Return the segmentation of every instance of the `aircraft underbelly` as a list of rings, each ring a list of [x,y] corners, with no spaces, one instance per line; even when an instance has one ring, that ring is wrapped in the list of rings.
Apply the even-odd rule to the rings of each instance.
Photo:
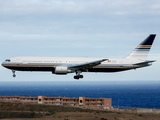
[[[23,71],[47,71],[45,72],[50,71],[55,71],[55,67],[51,66],[29,66],[31,67],[27,66],[7,66],[9,67],[5,67],[12,70]],[[109,68],[106,67],[104,68],[94,68],[88,69],[88,72],[118,72],[128,70],[133,68],[125,67],[107,67]],[[83,72],[85,72],[84,70]]]
[[[93,69],[89,69],[88,72],[118,72],[128,70],[133,68],[91,68]]]
[[[53,71],[56,69],[53,67],[21,67],[13,66],[15,67],[12,66],[8,66],[10,67],[5,67],[12,70],[23,71]]]

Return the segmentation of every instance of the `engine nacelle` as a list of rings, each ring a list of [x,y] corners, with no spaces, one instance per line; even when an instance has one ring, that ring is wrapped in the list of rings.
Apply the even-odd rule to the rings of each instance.
[[[70,72],[71,72],[71,70],[67,70],[69,69],[65,66],[57,66],[55,69],[55,74],[66,74]]]

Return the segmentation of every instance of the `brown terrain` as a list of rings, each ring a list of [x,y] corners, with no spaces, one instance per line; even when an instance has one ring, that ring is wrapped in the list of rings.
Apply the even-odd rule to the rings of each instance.
[[[11,103],[1,102],[0,105],[0,119],[9,120],[52,120],[160,120],[160,114],[158,113],[138,113],[133,110],[134,111],[117,111],[109,110],[91,109],[65,106],[61,106],[45,105],[34,104],[16,103]]]

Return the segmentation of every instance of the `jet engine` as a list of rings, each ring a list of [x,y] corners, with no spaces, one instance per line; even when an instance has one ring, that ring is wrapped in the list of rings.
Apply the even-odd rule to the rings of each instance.
[[[67,69],[69,68],[65,66],[58,66],[56,67],[55,68],[55,72],[53,73],[58,74],[65,74],[73,72],[72,71]]]

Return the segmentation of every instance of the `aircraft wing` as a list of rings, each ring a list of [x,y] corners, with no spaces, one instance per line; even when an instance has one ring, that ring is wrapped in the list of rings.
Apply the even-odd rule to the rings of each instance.
[[[107,59],[100,59],[102,60],[92,61],[94,62],[89,62],[81,64],[74,65],[68,66],[68,68],[74,70],[78,70],[87,71],[87,69],[91,68],[100,64],[104,61],[109,60]]]
[[[134,64],[135,65],[145,65],[149,63],[155,62],[157,60],[153,60],[151,61],[147,61]]]

